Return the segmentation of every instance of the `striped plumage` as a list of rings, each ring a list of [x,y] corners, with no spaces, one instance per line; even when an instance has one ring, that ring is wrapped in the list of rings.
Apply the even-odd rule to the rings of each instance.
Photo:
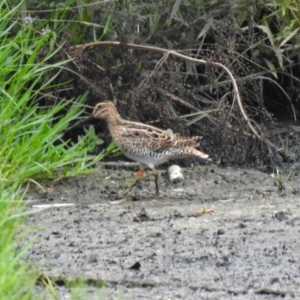
[[[192,157],[197,157],[205,159],[208,159],[208,155],[195,149],[199,144],[200,138],[198,137],[184,137],[176,136],[166,131],[142,123],[125,120],[119,114],[114,104],[109,101],[105,101],[96,105],[92,114],[94,118],[104,119],[108,126],[109,131],[113,139],[121,151],[129,158],[149,167],[153,172],[155,176],[156,192],[158,193],[157,173],[155,166],[159,165],[171,159],[178,159]]]

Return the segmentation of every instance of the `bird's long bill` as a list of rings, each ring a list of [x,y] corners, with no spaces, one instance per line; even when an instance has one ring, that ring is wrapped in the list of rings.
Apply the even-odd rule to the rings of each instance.
[[[85,119],[80,121],[76,123],[65,131],[64,134],[71,131],[75,128],[88,124],[90,121],[94,119],[93,115],[91,115]]]

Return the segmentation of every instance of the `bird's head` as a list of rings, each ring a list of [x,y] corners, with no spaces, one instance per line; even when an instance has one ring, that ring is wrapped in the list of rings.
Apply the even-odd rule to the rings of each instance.
[[[105,120],[110,116],[117,114],[117,111],[115,105],[110,101],[105,101],[97,104],[96,105],[94,108],[92,115],[95,118],[101,119],[105,119]]]

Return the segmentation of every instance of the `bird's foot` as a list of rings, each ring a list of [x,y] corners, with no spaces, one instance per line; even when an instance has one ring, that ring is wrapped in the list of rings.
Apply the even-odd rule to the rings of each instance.
[[[137,200],[137,198],[133,190],[131,189],[134,187],[146,177],[146,172],[142,169],[137,172],[137,175],[132,185],[127,187],[129,188],[128,189],[129,193],[133,200]]]
[[[146,174],[144,170],[139,170],[137,174],[137,176],[134,181],[131,185],[126,182],[127,186],[127,189],[118,193],[118,197],[120,197],[131,196],[133,200],[135,200],[137,199],[135,194],[133,190],[133,186],[134,187],[141,181],[145,178]]]
[[[122,191],[118,192],[118,198],[122,198],[123,197],[129,196],[134,200],[136,200],[136,196],[133,190],[132,191],[132,186],[129,186],[128,188]]]

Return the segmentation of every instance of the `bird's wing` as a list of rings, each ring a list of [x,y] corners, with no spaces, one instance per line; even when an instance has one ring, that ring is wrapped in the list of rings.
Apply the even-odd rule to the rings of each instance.
[[[173,147],[195,147],[199,145],[199,137],[195,137],[187,138],[179,136],[174,135],[168,132],[152,126],[139,123],[133,123],[129,122],[123,125],[122,130],[123,128],[122,136],[130,141],[134,142],[135,144],[140,143],[147,146],[155,151],[161,151],[169,149]]]

